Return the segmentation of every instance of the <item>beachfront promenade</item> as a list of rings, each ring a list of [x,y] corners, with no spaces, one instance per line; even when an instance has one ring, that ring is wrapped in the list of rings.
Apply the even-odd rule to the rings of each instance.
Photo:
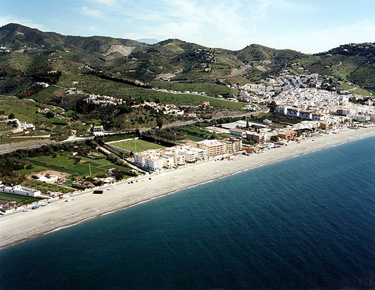
[[[267,150],[260,154],[253,154],[249,156],[240,155],[236,160],[230,161],[226,160],[218,162],[210,161],[182,167],[176,170],[163,171],[157,174],[147,175],[134,179],[132,184],[127,181],[104,187],[103,194],[91,194],[92,190],[73,194],[71,202],[57,201],[36,210],[25,212],[21,212],[0,218],[0,248],[36,236],[114,211],[154,199],[186,188],[233,174],[303,154],[367,137],[375,136],[375,127],[357,129],[350,130],[337,134],[324,134],[318,137],[308,138],[299,142],[290,142],[288,146]]]

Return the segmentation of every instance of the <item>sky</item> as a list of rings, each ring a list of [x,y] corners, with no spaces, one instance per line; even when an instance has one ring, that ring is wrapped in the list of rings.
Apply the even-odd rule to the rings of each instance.
[[[93,0],[0,0],[0,26],[10,23],[17,23],[45,31],[51,31],[67,35],[91,36],[96,35],[133,39],[151,38],[160,40],[176,38],[210,47],[238,50],[254,43],[280,49],[288,48],[306,53],[323,52],[342,44],[368,42],[375,42],[375,1],[371,0],[239,0],[232,1],[224,0]]]

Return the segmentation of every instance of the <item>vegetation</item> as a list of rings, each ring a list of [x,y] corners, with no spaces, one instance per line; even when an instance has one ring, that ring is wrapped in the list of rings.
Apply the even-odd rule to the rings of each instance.
[[[186,139],[196,142],[198,142],[206,139],[203,138],[198,136],[192,135],[186,135]]]
[[[263,120],[267,119],[273,122],[273,126],[279,126],[287,124],[296,124],[301,122],[301,120],[300,119],[282,115],[278,115],[271,113],[265,113],[267,114],[262,113],[264,114],[252,115],[249,119],[249,121],[261,123],[263,122]]]
[[[174,146],[178,141],[185,139],[185,134],[178,128],[165,128],[167,129],[157,130],[152,130],[146,131],[141,134],[141,138],[144,140],[158,144],[163,146],[166,147]]]
[[[164,147],[164,146],[139,139],[131,139],[133,140],[129,140],[120,142],[113,143],[110,145],[132,152],[142,152],[151,149],[159,149]]]
[[[239,91],[235,89],[229,88],[221,84],[207,83],[182,83],[170,82],[154,81],[149,84],[153,87],[156,87],[162,89],[174,90],[179,91],[186,91],[202,93],[203,92],[211,96],[216,96],[221,95],[225,97],[229,97],[233,95],[238,96]]]
[[[20,150],[0,156],[0,179],[6,183],[15,184],[20,184],[39,189],[43,191],[47,190],[63,192],[71,192],[72,190],[69,186],[76,180],[83,180],[86,178],[92,178],[96,176],[106,176],[109,169],[115,168],[117,170],[123,172],[122,176],[132,176],[134,175],[129,166],[122,161],[115,157],[108,156],[107,158],[96,150],[97,144],[92,141],[86,141],[75,144],[71,143],[58,144],[47,146],[45,145],[39,148],[24,150]],[[43,183],[39,181],[27,179],[24,175],[29,175],[44,171],[48,172],[48,170],[54,170],[66,174],[68,179],[67,186]],[[74,156],[67,152],[75,152],[78,154]]]
[[[205,139],[216,139],[218,138],[218,134],[214,133],[212,133],[203,128],[199,127],[195,125],[188,125],[190,126],[185,126],[180,128],[180,130],[189,134],[189,135],[198,136]]]
[[[10,201],[16,201],[16,202],[21,204],[22,205],[26,205],[40,200],[40,199],[32,197],[23,196],[10,194],[4,193],[0,193],[0,202],[2,203]]]

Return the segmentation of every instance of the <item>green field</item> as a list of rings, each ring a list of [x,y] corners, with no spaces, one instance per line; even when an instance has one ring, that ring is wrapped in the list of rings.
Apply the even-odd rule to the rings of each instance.
[[[7,202],[8,201],[14,201],[19,202],[23,205],[29,204],[39,200],[41,199],[36,198],[23,196],[11,194],[4,193],[0,193],[0,200],[3,201]]]
[[[19,142],[30,141],[45,140],[49,140],[46,138],[40,138],[36,137],[34,138],[0,138],[0,145],[5,144],[15,143]]]
[[[129,172],[130,168],[123,167],[112,163],[106,159],[94,159],[87,157],[75,156],[80,159],[79,163],[75,162],[69,154],[65,153],[53,157],[52,155],[35,157],[28,157],[23,160],[34,166],[30,169],[24,169],[16,171],[21,175],[35,173],[47,170],[53,170],[70,174],[70,177],[76,177],[83,178],[87,176],[95,177],[97,175],[103,175],[107,173],[109,169],[116,168],[125,172]],[[38,181],[28,180],[23,185],[28,186],[42,190],[46,190],[66,192],[71,191],[68,187],[51,184],[42,183]]]
[[[131,140],[113,143],[111,145],[119,148],[134,152],[142,152],[151,149],[158,149],[166,147],[153,143],[149,142],[139,139],[136,140]]]
[[[197,142],[204,140],[205,140],[204,138],[192,135],[188,135],[187,134],[186,139]]]
[[[52,108],[52,106],[43,105],[38,107],[36,103],[32,101],[9,96],[0,96],[0,109],[4,111],[5,115],[9,115],[12,113],[21,121],[25,121],[31,123],[35,123],[35,120],[41,119],[46,121],[46,117],[36,112],[40,107],[45,108]]]

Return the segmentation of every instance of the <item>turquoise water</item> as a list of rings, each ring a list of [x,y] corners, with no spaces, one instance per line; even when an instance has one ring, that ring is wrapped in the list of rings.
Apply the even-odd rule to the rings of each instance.
[[[367,289],[375,286],[375,139],[370,138],[301,156],[215,181],[131,208],[27,241],[0,251],[0,289],[327,289],[360,288]]]

